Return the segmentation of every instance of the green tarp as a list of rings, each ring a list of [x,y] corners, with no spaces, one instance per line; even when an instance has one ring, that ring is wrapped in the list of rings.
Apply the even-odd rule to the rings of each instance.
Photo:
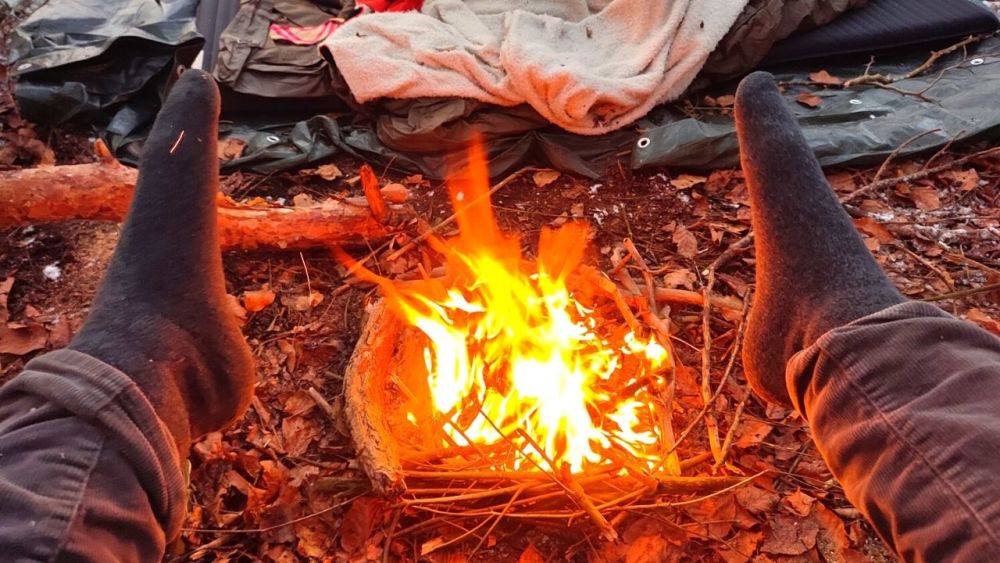
[[[549,166],[591,177],[600,176],[608,164],[630,154],[632,167],[667,166],[686,168],[731,167],[737,165],[737,147],[731,115],[724,109],[701,109],[704,91],[684,101],[659,107],[634,126],[600,137],[575,136],[548,125],[528,108],[496,108],[464,100],[425,100],[403,103],[391,102],[315,115],[307,102],[296,113],[278,112],[262,102],[261,111],[224,117],[223,135],[243,140],[247,146],[240,157],[224,164],[224,168],[271,172],[309,165],[343,152],[373,163],[441,178],[447,152],[464,147],[474,129],[483,132],[494,176],[529,164]],[[16,80],[15,95],[26,118],[46,123],[87,122],[98,124],[123,162],[135,162],[140,143],[177,64],[190,64],[203,41],[195,28],[196,0],[124,0],[131,9],[123,10],[121,1],[79,0],[69,3],[50,2],[25,21],[14,34],[9,61]],[[948,142],[1000,134],[1000,107],[994,102],[1000,87],[1000,37],[993,35],[959,53],[943,58],[928,75],[893,83],[893,90],[869,86],[850,89],[789,85],[784,93],[823,165],[860,165],[879,160],[918,133],[934,131],[908,146],[903,153],[934,149]],[[790,84],[807,82],[809,73],[823,69],[843,79],[863,74],[869,57],[861,56],[847,61],[798,63],[773,69],[779,80]],[[927,59],[928,47],[879,56],[870,72],[895,75],[904,74]],[[806,90],[822,99],[814,109],[795,102],[795,97]],[[708,93],[718,99],[735,90],[735,82],[713,86]]]

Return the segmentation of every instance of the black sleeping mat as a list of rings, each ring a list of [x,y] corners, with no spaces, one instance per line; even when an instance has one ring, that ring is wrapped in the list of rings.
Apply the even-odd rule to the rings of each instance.
[[[939,43],[973,34],[993,32],[1000,26],[1000,21],[990,9],[973,0],[871,0],[865,6],[844,14],[825,26],[795,34],[775,44],[762,66],[768,66],[823,57],[875,52],[916,45]]]

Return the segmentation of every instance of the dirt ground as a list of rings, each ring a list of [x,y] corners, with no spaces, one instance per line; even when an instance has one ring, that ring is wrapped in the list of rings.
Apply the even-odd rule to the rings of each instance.
[[[326,250],[306,252],[228,252],[224,258],[229,293],[239,298],[266,287],[276,293],[275,303],[245,315],[244,331],[259,364],[256,397],[249,412],[231,430],[204,438],[193,449],[189,517],[182,538],[169,548],[168,561],[379,561],[386,546],[394,561],[808,561],[893,560],[829,474],[801,417],[750,396],[738,364],[717,405],[723,434],[733,425],[733,406],[747,401],[723,475],[767,474],[742,488],[693,504],[629,515],[620,521],[621,544],[601,544],[582,521],[573,529],[507,522],[495,528],[473,554],[480,537],[426,552],[463,532],[438,526],[388,539],[395,518],[411,523],[420,517],[369,495],[345,430],[340,396],[344,369],[359,333],[363,309],[377,296],[373,288],[346,282],[344,271]],[[595,229],[588,260],[606,272],[625,239],[633,241],[661,286],[702,291],[706,267],[750,229],[745,186],[738,170],[720,170],[707,175],[669,169],[630,171],[622,161],[597,181],[562,174],[544,186],[527,173],[496,193],[493,201],[503,229],[521,234],[529,251],[542,226],[584,217]],[[868,193],[847,205],[870,249],[900,289],[912,299],[934,299],[943,309],[1000,334],[1000,291],[964,294],[1000,280],[1000,156],[993,154],[924,178]],[[0,337],[0,382],[16,375],[30,358],[66,344],[85,316],[117,237],[117,224],[67,221],[0,231],[0,291],[1,315],[19,331],[16,346]],[[0,170],[92,161],[92,130],[50,130],[21,120],[12,101],[4,67],[0,68]],[[356,175],[361,162],[336,159],[343,176],[332,180],[295,171],[267,177],[246,173],[224,177],[224,190],[240,198],[359,195]],[[693,373],[701,364],[701,306],[672,305],[667,311],[678,360]],[[442,184],[381,170],[381,182],[402,182],[412,192],[412,204],[432,226],[451,214]],[[753,256],[744,251],[720,270],[714,293],[740,298],[753,291]],[[991,145],[953,146],[943,153],[888,164],[879,178],[890,178],[945,164]],[[741,318],[713,317],[713,381],[719,381]],[[877,175],[871,170],[829,170],[830,182],[841,195],[865,186]],[[675,416],[686,421],[700,406],[692,396],[678,401]],[[705,432],[698,430],[688,440],[687,453],[708,451]],[[328,412],[307,392],[311,387],[331,402]],[[384,261],[378,265],[391,273],[408,266]],[[710,462],[692,467],[692,474],[709,474]]]

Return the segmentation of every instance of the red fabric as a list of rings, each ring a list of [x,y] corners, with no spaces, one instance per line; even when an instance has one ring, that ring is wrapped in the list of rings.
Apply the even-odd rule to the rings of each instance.
[[[423,0],[359,0],[356,4],[374,12],[401,12],[421,9]]]

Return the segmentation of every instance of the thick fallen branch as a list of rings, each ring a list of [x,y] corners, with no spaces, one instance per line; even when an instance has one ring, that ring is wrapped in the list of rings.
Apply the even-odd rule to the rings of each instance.
[[[416,216],[412,209],[404,205],[389,205],[382,222],[375,219],[365,199],[329,200],[309,206],[285,207],[250,206],[220,198],[219,209],[220,236],[224,247],[250,249],[259,247],[306,248],[336,244],[348,246],[364,245],[390,236]],[[103,161],[89,164],[68,165],[0,172],[0,229],[36,223],[79,219],[121,221],[125,215],[131,200],[138,172],[112,161]]]
[[[374,304],[367,314],[363,330],[344,375],[345,414],[361,467],[371,480],[374,491],[383,497],[397,497],[405,491],[402,469],[393,438],[389,433],[384,410],[387,404],[385,374],[394,361],[397,343],[403,324],[387,307],[384,301],[380,300]]]

